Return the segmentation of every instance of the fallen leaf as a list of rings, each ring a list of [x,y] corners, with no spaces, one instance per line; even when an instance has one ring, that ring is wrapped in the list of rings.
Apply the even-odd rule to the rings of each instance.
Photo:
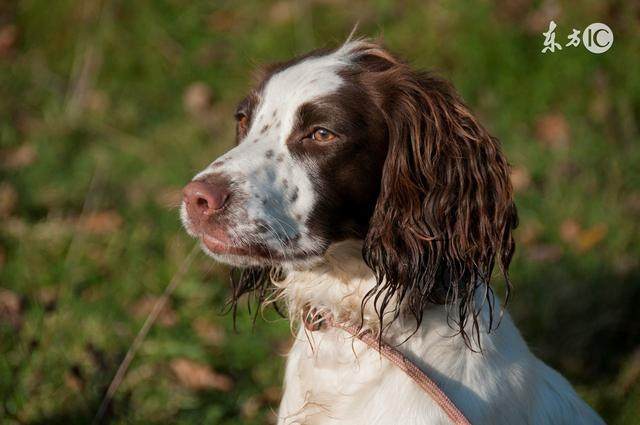
[[[97,212],[93,212],[80,217],[78,224],[78,227],[81,231],[92,234],[97,234],[102,235],[111,233],[119,229],[123,221],[120,215],[115,211],[101,211]]]
[[[37,153],[34,147],[30,144],[23,144],[16,148],[4,150],[4,151],[0,153],[0,158],[2,158],[2,165],[9,170],[15,170],[23,168],[32,164],[37,158]]]
[[[261,406],[261,400],[257,397],[249,397],[242,403],[240,408],[243,418],[248,419],[253,419],[257,414]]]
[[[536,127],[536,136],[541,143],[551,149],[557,150],[560,149],[565,149],[569,146],[570,132],[569,126],[564,116],[559,113],[552,113],[541,117],[537,120]]]
[[[561,223],[559,231],[561,239],[565,242],[571,244],[575,244],[578,240],[582,232],[582,228],[576,220],[572,219],[566,219]]]
[[[295,5],[290,1],[277,1],[270,9],[268,14],[270,22],[277,24],[283,24],[291,21],[294,16],[295,9]]]
[[[203,82],[194,82],[185,91],[183,98],[183,103],[185,110],[193,116],[200,117],[210,111],[213,97],[211,89]]]
[[[528,188],[531,181],[531,177],[529,171],[523,166],[519,166],[517,167],[513,167],[511,171],[511,181],[515,192],[520,192]]]
[[[170,367],[182,385],[187,388],[195,390],[213,389],[225,392],[230,391],[233,386],[233,382],[230,377],[214,372],[208,365],[200,363],[184,358],[171,360]]]
[[[17,204],[18,198],[18,194],[14,187],[10,183],[6,182],[2,182],[0,185],[0,218],[6,218],[10,216],[13,212]]]
[[[8,56],[11,52],[14,46],[18,36],[18,28],[14,25],[6,25],[0,29],[0,58]]]
[[[219,346],[225,341],[226,337],[224,329],[210,322],[203,318],[199,318],[194,321],[192,326],[198,336],[204,341],[210,344],[215,346]]]
[[[608,231],[607,225],[601,223],[594,226],[586,230],[581,234],[577,243],[577,250],[580,252],[585,252],[590,250],[594,247],[604,239]]]
[[[19,296],[14,292],[7,289],[0,289],[0,322],[5,322],[10,324],[15,330],[19,329],[22,323],[22,304]]]
[[[145,319],[152,311],[161,297],[145,296],[134,304],[131,311],[134,316],[139,319]],[[158,315],[157,322],[160,326],[169,327],[175,325],[178,320],[177,315],[170,304],[170,300],[167,301]]]

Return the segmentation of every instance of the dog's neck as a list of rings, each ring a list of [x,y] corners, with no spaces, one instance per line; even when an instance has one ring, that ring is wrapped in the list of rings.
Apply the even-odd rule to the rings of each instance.
[[[400,343],[416,331],[415,318],[401,314],[394,320],[394,306],[390,305],[381,324],[378,314],[380,305],[375,306],[375,296],[363,304],[363,300],[369,291],[375,287],[376,281],[374,274],[362,259],[362,241],[351,240],[334,244],[328,249],[321,262],[304,269],[289,270],[284,280],[275,284],[281,288],[281,296],[286,302],[290,317],[293,323],[298,324],[309,307],[331,315],[335,320],[348,325],[361,326],[365,330],[372,330],[375,334],[381,329],[381,325],[385,328],[383,335],[390,343]],[[463,340],[449,325],[454,317],[450,317],[449,312],[456,312],[455,306],[433,305],[426,308],[423,322],[418,333],[436,331],[442,336],[448,335]],[[486,334],[486,321],[480,316],[480,332]],[[488,312],[483,309],[481,316]]]
[[[374,287],[375,281],[373,273],[366,265],[362,259],[362,243],[358,241],[345,241],[330,246],[322,260],[311,266],[301,269],[287,271],[285,280],[275,283],[283,290],[281,295],[286,301],[290,317],[293,322],[297,322],[305,310],[311,307],[330,314],[339,321],[352,324],[360,323],[363,318],[365,327],[374,329],[379,321],[373,309],[366,304],[362,316],[360,314],[363,300],[368,291]]]

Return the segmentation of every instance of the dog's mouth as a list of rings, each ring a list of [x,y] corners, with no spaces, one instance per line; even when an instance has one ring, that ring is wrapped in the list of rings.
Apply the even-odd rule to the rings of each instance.
[[[243,245],[235,243],[226,235],[216,232],[216,234],[211,234],[205,233],[200,236],[201,242],[206,249],[214,255],[223,256],[230,256],[243,257],[254,260],[281,259],[285,257],[282,254],[274,252],[264,245],[259,244]]]
[[[227,240],[223,240],[215,236],[204,234],[200,238],[203,245],[210,251],[215,254],[223,255],[228,254],[244,256],[249,256],[251,251],[249,248],[235,245],[231,243]]]
[[[213,234],[209,233],[200,234],[198,237],[205,252],[219,261],[234,266],[280,266],[286,264],[294,266],[315,263],[322,255],[293,249],[289,250],[276,250],[264,244],[254,244],[246,245],[238,244],[222,232],[214,232]]]
[[[303,249],[299,244],[300,236],[292,239],[282,235],[272,235],[266,230],[268,226],[259,226],[252,230],[246,229],[240,230],[238,224],[231,222],[219,223],[194,221],[187,213],[186,207],[183,203],[181,214],[184,227],[189,235],[199,240],[203,251],[216,260],[235,266],[245,266],[249,265],[258,266],[306,263],[315,259],[320,255],[321,246],[315,247],[311,251]],[[275,239],[276,243],[272,243]]]

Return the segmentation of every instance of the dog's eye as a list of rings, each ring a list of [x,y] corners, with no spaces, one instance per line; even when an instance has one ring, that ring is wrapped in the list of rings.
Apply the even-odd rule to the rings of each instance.
[[[246,131],[248,123],[248,119],[247,115],[241,112],[239,112],[235,114],[235,118],[237,122],[238,129],[240,133],[244,133]]]
[[[246,125],[248,119],[247,115],[241,112],[239,112],[235,114],[235,118],[238,124],[241,125]]]
[[[334,140],[337,136],[335,134],[328,130],[324,128],[317,128],[312,134],[312,139],[321,142],[330,142]]]

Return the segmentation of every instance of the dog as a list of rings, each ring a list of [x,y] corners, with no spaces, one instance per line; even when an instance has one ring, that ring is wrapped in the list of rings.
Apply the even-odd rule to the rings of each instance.
[[[333,50],[321,50],[266,68],[256,88],[240,103],[235,113],[237,145],[205,168],[184,189],[180,215],[187,233],[200,240],[202,249],[215,260],[240,268],[232,282],[232,302],[248,292],[264,303],[284,304],[293,323],[301,324],[312,310],[332,317],[337,323],[370,333],[396,349],[431,378],[472,424],[599,424],[604,423],[563,377],[532,354],[490,284],[496,262],[504,282],[507,302],[511,285],[507,271],[515,248],[512,233],[517,225],[509,167],[498,140],[487,132],[448,82],[430,73],[416,71],[377,42],[351,39]],[[449,424],[443,410],[400,369],[341,327],[299,327],[287,360],[283,395],[278,414],[278,424]]]

